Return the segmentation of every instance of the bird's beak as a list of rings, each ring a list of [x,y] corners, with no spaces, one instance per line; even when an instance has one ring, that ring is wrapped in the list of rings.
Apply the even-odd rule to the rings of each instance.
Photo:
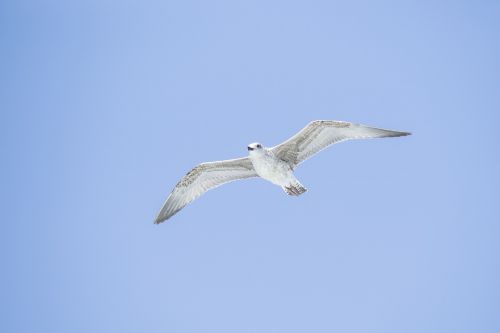
[[[252,151],[255,149],[253,148],[252,148],[249,146],[247,147],[248,151]]]

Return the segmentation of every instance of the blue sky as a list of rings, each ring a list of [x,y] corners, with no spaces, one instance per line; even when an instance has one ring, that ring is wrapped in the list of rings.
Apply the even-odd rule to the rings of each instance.
[[[2,163],[1,302],[0,332],[500,332],[500,236],[498,200],[500,193],[498,131],[500,100],[500,4],[496,1],[5,1],[0,4],[0,117]],[[413,132],[411,137],[341,143],[302,165],[296,175],[310,191],[298,198],[288,197],[278,188],[261,180],[238,181],[210,192],[162,225],[152,225],[156,214],[178,179],[199,162],[245,156],[247,143],[258,141],[271,146],[283,141],[313,119],[336,119]]]

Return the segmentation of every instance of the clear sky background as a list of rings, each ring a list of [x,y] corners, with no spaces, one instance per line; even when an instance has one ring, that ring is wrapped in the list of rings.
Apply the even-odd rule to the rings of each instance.
[[[500,332],[499,122],[500,100],[500,1],[25,1],[0,2],[0,58],[1,217],[0,332],[265,332]],[[340,143],[299,167],[296,175],[310,191],[298,198],[289,197],[279,188],[259,179],[231,183],[205,195],[163,225],[153,225],[154,218],[177,180],[199,162],[246,156],[246,144],[256,141],[271,146],[283,141],[314,119],[337,119],[414,133],[410,137]]]

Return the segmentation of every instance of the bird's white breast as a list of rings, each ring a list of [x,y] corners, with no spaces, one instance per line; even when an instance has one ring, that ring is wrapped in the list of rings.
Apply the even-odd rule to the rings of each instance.
[[[290,183],[290,180],[294,178],[293,173],[291,169],[287,163],[273,156],[271,152],[263,152],[261,153],[250,154],[250,158],[257,174],[261,177],[277,185],[283,186]]]

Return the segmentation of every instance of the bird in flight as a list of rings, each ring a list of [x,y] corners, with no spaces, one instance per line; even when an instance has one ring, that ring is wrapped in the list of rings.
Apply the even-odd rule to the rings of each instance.
[[[155,221],[158,224],[168,219],[194,200],[209,190],[232,181],[254,177],[261,177],[280,187],[290,196],[299,196],[308,190],[294,176],[294,169],[301,163],[315,154],[333,144],[348,140],[405,136],[411,133],[375,128],[343,121],[317,120],[311,122],[299,132],[285,142],[268,149],[259,143],[253,143],[248,145],[249,156],[244,158],[202,163],[191,170],[177,183],[161,209]]]

